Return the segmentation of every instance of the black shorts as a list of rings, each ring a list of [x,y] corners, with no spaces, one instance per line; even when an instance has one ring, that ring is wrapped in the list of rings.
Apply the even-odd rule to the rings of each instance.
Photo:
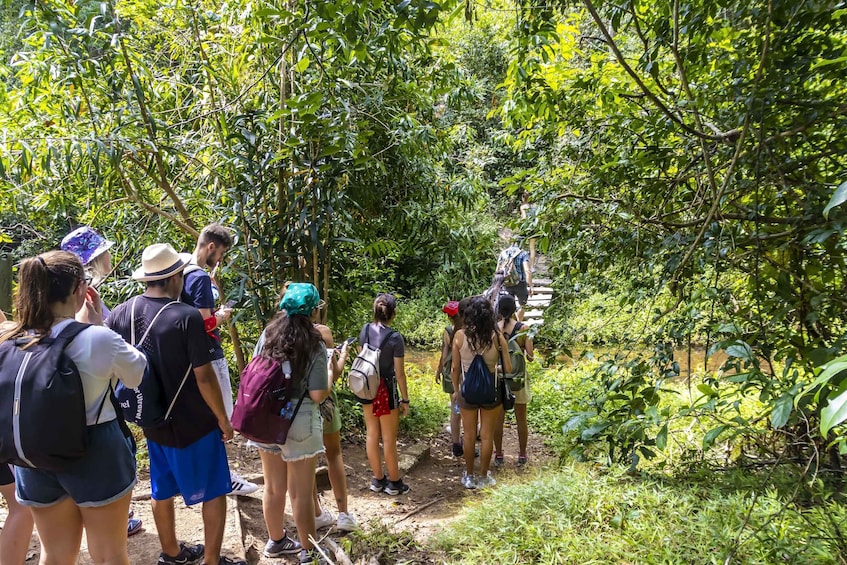
[[[5,464],[0,464],[0,486],[10,485],[14,483],[14,475],[10,466]]]
[[[506,290],[515,297],[521,306],[525,306],[528,300],[528,286],[526,280],[520,282],[514,286],[505,286]]]

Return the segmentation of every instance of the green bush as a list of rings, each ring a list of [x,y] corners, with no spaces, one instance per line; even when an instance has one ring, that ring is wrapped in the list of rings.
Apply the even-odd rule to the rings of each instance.
[[[638,480],[619,472],[600,474],[578,464],[557,470],[542,469],[534,480],[496,487],[470,506],[465,517],[457,520],[434,539],[435,547],[450,554],[449,563],[546,563],[751,563],[839,563],[841,539],[838,527],[847,517],[847,508],[833,501],[807,509],[784,499],[778,489],[760,490],[758,499],[732,475],[711,477],[709,483],[671,482],[647,478]]]

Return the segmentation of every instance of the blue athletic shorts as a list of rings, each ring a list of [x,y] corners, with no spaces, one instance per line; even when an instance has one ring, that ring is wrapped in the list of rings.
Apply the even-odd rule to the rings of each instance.
[[[136,482],[136,466],[130,440],[124,436],[116,420],[87,427],[89,446],[84,457],[71,464],[67,470],[56,472],[20,467],[15,467],[16,485],[16,498],[22,505],[34,507],[49,507],[69,497],[80,507],[99,507],[107,505],[123,497],[132,490]]]
[[[186,505],[190,505],[211,500],[229,494],[232,488],[225,447],[219,430],[215,430],[184,448],[176,448],[164,446],[147,439],[153,500],[167,500],[181,493]]]

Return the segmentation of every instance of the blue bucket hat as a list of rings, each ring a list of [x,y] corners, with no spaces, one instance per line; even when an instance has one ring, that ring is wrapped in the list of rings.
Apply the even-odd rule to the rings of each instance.
[[[317,308],[320,302],[319,294],[315,286],[310,283],[292,283],[288,287],[279,305],[279,309],[285,311],[287,315],[291,316],[296,314],[308,316]]]
[[[79,257],[83,265],[88,265],[90,261],[111,247],[115,243],[104,238],[89,226],[81,226],[64,237],[60,246],[62,250],[73,253]]]

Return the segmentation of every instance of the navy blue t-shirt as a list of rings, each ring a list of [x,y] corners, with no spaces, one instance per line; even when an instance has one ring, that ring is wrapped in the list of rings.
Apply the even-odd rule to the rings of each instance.
[[[213,361],[208,346],[209,338],[205,331],[202,318],[197,309],[182,303],[175,303],[162,312],[141,347],[163,386],[165,401],[169,404],[176,394],[189,366],[200,367]],[[178,396],[169,423],[156,428],[144,428],[145,436],[153,442],[166,446],[180,448],[186,447],[218,428],[217,420],[201,395],[192,370]],[[172,300],[165,298],[152,298],[141,295],[120,305],[113,310],[107,325],[129,343],[131,338],[131,308],[135,299],[136,339],[140,339],[159,310]]]
[[[195,308],[203,308],[211,310],[213,313],[216,309],[216,300],[210,275],[203,268],[193,270],[185,275],[184,280],[184,285],[180,300],[184,303]],[[209,342],[210,353],[213,355],[212,359],[224,359],[224,353],[220,341],[220,336],[219,331],[217,328],[211,332],[211,335],[207,334]]]

